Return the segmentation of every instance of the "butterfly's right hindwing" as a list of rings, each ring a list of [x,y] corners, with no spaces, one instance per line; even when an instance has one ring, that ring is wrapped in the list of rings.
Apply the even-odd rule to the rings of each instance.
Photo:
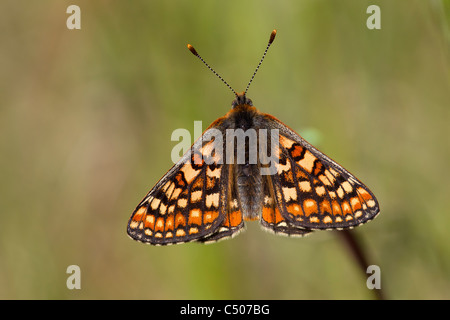
[[[227,196],[227,205],[225,211],[225,218],[221,224],[214,233],[202,238],[198,240],[199,242],[208,243],[232,237],[236,235],[243,230],[244,226],[244,222],[243,215],[241,209],[241,205],[236,186],[235,180],[235,176],[229,173],[228,178],[227,189],[228,187]],[[227,164],[228,168],[227,172],[234,172],[234,165]]]

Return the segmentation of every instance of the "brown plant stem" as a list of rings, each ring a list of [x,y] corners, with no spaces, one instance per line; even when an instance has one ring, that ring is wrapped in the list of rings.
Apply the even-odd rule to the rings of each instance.
[[[338,231],[340,236],[360,267],[363,273],[367,278],[367,274],[366,272],[369,265],[368,260],[367,254],[365,254],[361,240],[356,236],[355,232],[348,230]],[[374,289],[372,290],[378,300],[384,300],[385,298],[384,292],[380,289]]]

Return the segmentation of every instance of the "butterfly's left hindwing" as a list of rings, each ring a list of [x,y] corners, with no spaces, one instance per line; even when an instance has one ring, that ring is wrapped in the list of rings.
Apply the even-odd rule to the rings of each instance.
[[[279,130],[279,141],[277,173],[268,177],[274,192],[274,196],[281,216],[294,226],[308,230],[321,229],[342,229],[351,228],[373,219],[379,212],[378,202],[369,189],[350,173],[331,159],[312,146],[292,130],[271,115],[264,115],[267,127]]]
[[[230,188],[228,184],[228,178],[230,174],[230,169],[218,155],[213,152],[216,142],[211,133],[210,127],[183,157],[180,161],[169,170],[153,188],[135,209],[128,223],[127,233],[134,239],[146,243],[160,245],[193,241],[210,238],[219,231],[221,226],[227,219],[229,196]],[[212,159],[207,163],[206,158]],[[218,148],[222,148],[221,144]]]

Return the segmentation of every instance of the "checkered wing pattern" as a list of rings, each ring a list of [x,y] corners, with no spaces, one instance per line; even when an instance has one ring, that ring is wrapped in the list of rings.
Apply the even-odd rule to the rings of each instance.
[[[234,181],[234,175],[228,175],[228,189],[229,187],[227,206],[225,212],[224,211],[225,216],[220,226],[216,230],[216,231],[207,236],[200,239],[197,241],[200,242],[207,243],[225,239],[232,237],[238,234],[243,229],[244,225],[244,221],[242,213],[240,209],[239,200],[236,189]],[[233,170],[233,166],[229,165],[229,171]]]
[[[283,208],[279,206],[278,201],[276,197],[273,182],[279,180],[272,180],[272,176],[266,176],[264,183],[264,198],[262,210],[261,220],[260,220],[262,227],[269,231],[279,234],[291,236],[303,236],[308,234],[313,231],[299,226],[293,223],[284,217],[287,216],[281,214]]]
[[[215,129],[214,123],[193,145],[180,161],[169,170],[139,204],[134,211],[128,223],[127,231],[130,237],[141,242],[159,245],[197,241],[203,242],[216,241],[222,238],[231,236],[243,226],[242,216],[239,209],[232,177],[233,166],[225,164],[222,158],[223,153],[217,151],[224,146],[217,141],[211,129]],[[220,124],[221,118],[215,123]]]
[[[296,228],[302,229],[304,233],[317,229],[343,229],[352,228],[373,219],[379,212],[379,206],[375,197],[368,188],[350,173],[338,164],[312,146],[296,133],[274,117],[267,115],[268,126],[280,130],[278,155],[280,160],[277,169],[277,174],[268,177],[267,195],[267,209],[270,202],[276,203],[262,215],[262,224],[278,232],[288,233],[298,232]]]

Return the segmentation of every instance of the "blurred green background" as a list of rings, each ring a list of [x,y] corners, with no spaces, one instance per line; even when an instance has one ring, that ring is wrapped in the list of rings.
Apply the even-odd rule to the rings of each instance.
[[[247,230],[234,239],[208,245],[188,244],[165,247],[152,247],[133,241],[126,236],[126,224],[134,208],[163,174],[172,166],[170,154],[175,143],[170,140],[173,129],[185,128],[193,132],[194,120],[203,120],[203,128],[228,111],[234,95],[185,48],[188,42],[238,91],[243,91],[263,52],[272,28],[279,33],[248,93],[258,109],[279,118],[357,176],[376,194],[382,210],[378,218],[354,231],[363,244],[370,264],[379,265],[385,297],[392,299],[450,299],[450,218],[449,201],[450,124],[449,1],[314,1],[41,1],[7,0],[0,3],[0,173],[0,299],[371,299],[375,296],[366,286],[366,279],[343,242],[334,232],[318,232],[306,238],[279,237],[262,231],[257,222],[247,224]],[[81,290],[66,289],[66,267],[75,264],[81,267]],[[381,30],[368,30],[366,8],[373,3],[381,7]],[[72,3],[81,7],[81,30],[66,29],[67,9]]]

